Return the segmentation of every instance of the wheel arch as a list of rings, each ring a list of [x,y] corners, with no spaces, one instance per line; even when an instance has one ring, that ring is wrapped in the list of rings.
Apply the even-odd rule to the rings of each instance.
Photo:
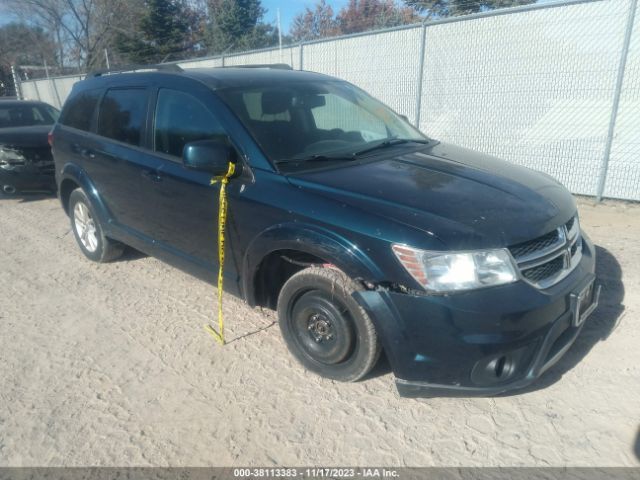
[[[59,183],[59,198],[66,213],[69,214],[69,198],[72,192],[77,188],[81,188],[90,201],[95,212],[104,227],[108,228],[111,217],[108,210],[97,189],[87,174],[78,166],[69,162],[63,168]]]
[[[301,269],[314,264],[332,266],[342,271],[351,278],[357,280],[381,278],[382,273],[375,264],[359,247],[343,237],[321,227],[312,225],[288,224],[281,224],[265,230],[252,241],[246,251],[243,262],[243,292],[248,305],[273,307],[280,288],[289,277]],[[283,271],[282,266],[290,265]]]

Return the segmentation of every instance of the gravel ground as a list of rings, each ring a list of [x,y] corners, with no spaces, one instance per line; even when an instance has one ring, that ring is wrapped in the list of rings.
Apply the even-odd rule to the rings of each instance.
[[[254,309],[227,295],[224,307],[231,343],[221,348],[202,328],[215,314],[215,289],[153,259],[130,251],[121,261],[100,265],[87,261],[76,246],[65,216],[54,197],[0,198],[0,283],[4,289],[0,304],[0,466],[264,465],[515,466],[640,466],[640,230],[640,205],[611,202],[596,206],[589,200],[580,200],[582,224],[599,246],[598,273],[604,284],[602,302],[565,358],[526,392],[497,398],[455,399],[400,399],[387,366],[382,365],[371,379],[355,384],[340,384],[308,374],[290,357],[279,334],[273,312]]]

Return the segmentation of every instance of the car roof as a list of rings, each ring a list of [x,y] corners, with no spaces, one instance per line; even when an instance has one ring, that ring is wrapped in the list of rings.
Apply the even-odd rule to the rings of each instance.
[[[338,79],[318,73],[278,68],[214,67],[204,68],[185,69],[181,71],[167,71],[163,70],[153,71],[143,71],[123,73],[102,73],[97,76],[86,78],[87,89],[94,85],[103,85],[116,86],[120,84],[129,84],[134,80],[138,83],[147,79],[151,81],[166,78],[187,77],[205,84],[213,89],[219,89],[233,87],[249,87],[267,84],[312,81],[338,81]]]
[[[41,105],[52,106],[44,102],[33,100],[17,100],[13,99],[11,100],[0,100],[0,106],[5,107],[7,106],[11,107],[22,106],[26,105],[27,106],[43,106]]]
[[[318,73],[306,71],[270,68],[241,68],[226,67],[222,68],[190,69],[184,70],[183,74],[199,80],[209,85],[213,88],[246,87],[275,83],[314,81],[337,81],[337,79]]]

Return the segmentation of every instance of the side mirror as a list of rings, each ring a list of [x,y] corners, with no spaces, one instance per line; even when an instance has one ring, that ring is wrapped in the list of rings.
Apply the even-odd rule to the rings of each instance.
[[[406,115],[402,114],[399,115],[399,116],[408,123],[410,123],[408,117]]]
[[[206,140],[191,142],[185,145],[183,152],[183,166],[188,169],[206,172],[216,176],[224,175],[227,171],[229,162],[236,162],[235,150],[225,141],[220,138],[215,140]],[[236,170],[236,176],[240,171]]]

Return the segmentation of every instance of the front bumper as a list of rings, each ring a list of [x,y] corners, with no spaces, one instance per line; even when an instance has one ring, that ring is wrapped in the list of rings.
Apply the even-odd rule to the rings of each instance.
[[[14,187],[16,191],[29,190],[54,190],[56,184],[53,169],[53,162],[51,162],[51,166],[47,165],[42,167],[29,165],[17,167],[9,170],[0,167],[0,188],[6,186],[10,186]]]
[[[360,292],[355,297],[374,321],[386,354],[396,377],[397,389],[402,396],[489,396],[528,386],[560,359],[572,345],[585,323],[577,322],[575,318],[585,318],[597,307],[600,289],[595,283],[595,247],[583,233],[583,254],[579,265],[563,280],[549,289],[540,290],[524,282],[447,296],[412,295],[382,289]],[[581,313],[578,295],[591,284],[595,284],[588,304],[583,304]]]

